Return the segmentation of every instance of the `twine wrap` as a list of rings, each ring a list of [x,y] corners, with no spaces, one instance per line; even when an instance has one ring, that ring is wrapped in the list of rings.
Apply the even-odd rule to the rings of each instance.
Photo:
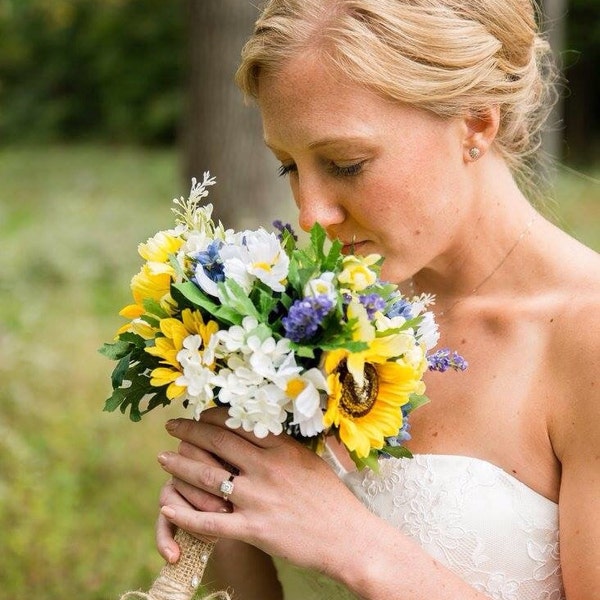
[[[180,548],[180,559],[174,564],[166,563],[151,588],[147,593],[135,591],[125,593],[120,600],[139,598],[146,600],[191,600],[196,592],[201,581],[210,556],[215,546],[215,542],[200,540],[182,530],[178,529],[175,535],[175,540]],[[225,591],[219,591],[203,598],[203,600],[231,600],[229,593]]]

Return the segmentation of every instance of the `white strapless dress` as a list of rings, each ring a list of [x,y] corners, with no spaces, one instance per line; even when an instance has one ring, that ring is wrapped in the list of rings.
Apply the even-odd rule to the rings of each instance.
[[[480,459],[446,455],[417,455],[411,459],[381,459],[379,475],[367,470],[360,472],[346,472],[332,455],[328,454],[326,458],[352,492],[374,513],[396,526],[401,532],[417,541],[426,551],[475,588],[495,600],[564,600],[559,557],[558,526],[558,506],[498,467]],[[282,560],[275,560],[284,587],[286,600],[355,600],[355,596],[344,587],[321,574],[295,567]],[[398,565],[398,577],[402,577],[402,565]]]

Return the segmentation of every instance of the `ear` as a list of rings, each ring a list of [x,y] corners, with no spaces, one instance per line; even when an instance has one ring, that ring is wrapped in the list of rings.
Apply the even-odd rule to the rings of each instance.
[[[499,106],[495,105],[477,113],[469,113],[464,119],[465,133],[463,141],[463,154],[465,162],[473,162],[488,152],[497,134],[500,123],[500,111]]]

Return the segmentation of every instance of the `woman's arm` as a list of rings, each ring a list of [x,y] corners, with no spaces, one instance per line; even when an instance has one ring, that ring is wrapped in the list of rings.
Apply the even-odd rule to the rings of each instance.
[[[599,345],[600,330],[598,321],[600,299],[589,304],[571,319],[566,318],[565,322],[574,324],[571,329],[560,336],[561,343],[554,356],[561,356],[561,384],[551,401],[554,407],[551,416],[549,429],[554,450],[562,465],[559,511],[561,566],[567,600],[587,600],[600,597],[600,383],[598,375],[600,370]]]
[[[246,542],[268,554],[284,557],[296,565],[317,570],[341,582],[365,600],[397,599],[408,600],[482,600],[486,598],[427,554],[419,545],[405,537],[391,525],[371,513],[339,480],[324,461],[296,442],[284,436],[272,436],[259,440],[243,432],[234,432],[223,426],[226,415],[221,409],[204,413],[201,423],[178,419],[169,430],[173,435],[219,457],[241,470],[235,480],[231,499],[233,513],[205,512],[179,505],[165,503],[161,512],[171,522],[193,533]],[[219,484],[228,472],[217,469],[199,468],[195,461],[174,453],[161,455],[161,465],[181,483],[183,492],[194,487],[217,495]]]

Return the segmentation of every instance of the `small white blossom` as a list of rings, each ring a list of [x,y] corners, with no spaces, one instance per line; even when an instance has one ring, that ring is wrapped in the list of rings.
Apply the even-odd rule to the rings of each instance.
[[[292,404],[293,416],[292,425],[298,425],[303,436],[312,437],[323,431],[324,427],[323,421],[324,397],[329,392],[326,379],[321,371],[313,367],[301,375],[289,379],[286,388],[287,395],[293,398]]]
[[[189,335],[183,342],[183,348],[177,353],[177,360],[182,367],[183,374],[176,379],[175,383],[180,386],[187,388],[187,398],[191,404],[195,406],[195,417],[198,418],[201,412],[211,404],[213,399],[214,373],[203,364],[203,357],[199,349],[202,343],[202,341],[199,335]]]
[[[426,293],[422,293],[422,294],[411,299],[411,307],[413,318],[423,313],[428,306],[435,304],[435,296],[431,294]]]
[[[305,297],[314,297],[324,295],[335,302],[337,298],[337,293],[334,282],[335,273],[331,272],[324,272],[320,277],[308,281],[303,290]]]
[[[258,328],[258,322],[255,317],[247,316],[242,321],[241,326],[235,325],[226,330],[221,330],[216,333],[219,341],[224,347],[227,353],[241,351],[247,354],[251,351],[247,348],[247,338]]]
[[[435,322],[433,313],[429,312],[425,312],[422,316],[422,320],[417,328],[416,335],[418,340],[426,346],[427,350],[429,350],[435,347],[438,341],[440,336],[437,324]]]
[[[273,384],[267,384],[258,388],[254,394],[231,404],[229,411],[230,418],[226,421],[226,425],[232,428],[242,427],[245,431],[252,432],[259,438],[264,438],[270,433],[277,435],[282,433],[287,413],[283,407],[288,400],[283,391]]]
[[[289,355],[289,341],[284,338],[277,342],[271,337],[261,342],[257,336],[251,336],[248,340],[248,347],[251,351],[249,361],[253,369],[267,379],[273,380],[277,377],[279,369],[286,360]]]

